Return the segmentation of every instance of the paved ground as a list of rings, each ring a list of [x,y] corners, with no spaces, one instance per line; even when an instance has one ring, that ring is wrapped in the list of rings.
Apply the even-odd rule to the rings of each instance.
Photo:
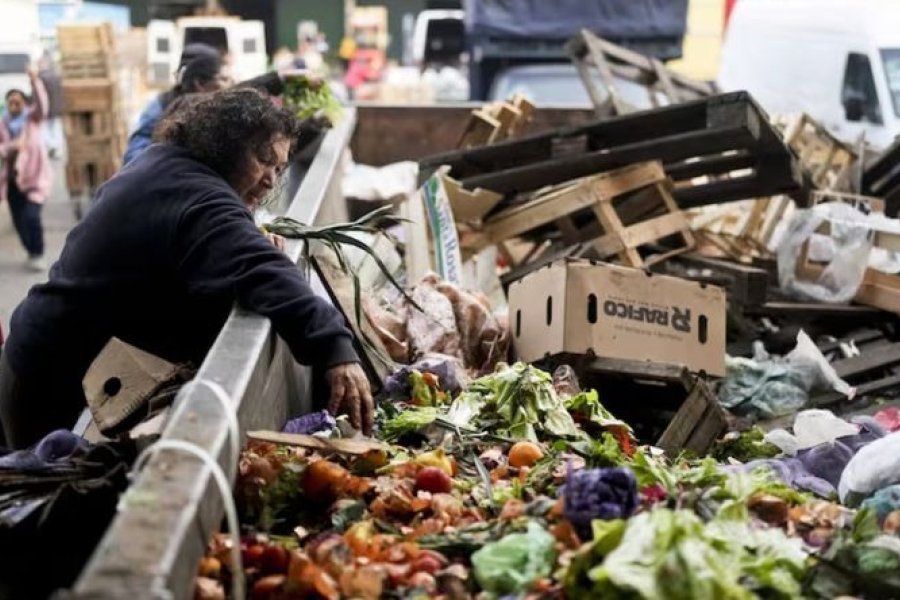
[[[4,332],[9,332],[9,320],[13,310],[24,297],[32,285],[46,280],[46,273],[35,274],[26,271],[24,267],[26,255],[12,226],[8,206],[4,203],[0,207],[0,319]],[[74,212],[65,188],[64,173],[64,161],[61,159],[54,161],[56,168],[53,192],[44,206],[43,213],[46,252],[45,257],[49,265],[57,258],[62,248],[66,235],[75,223]]]

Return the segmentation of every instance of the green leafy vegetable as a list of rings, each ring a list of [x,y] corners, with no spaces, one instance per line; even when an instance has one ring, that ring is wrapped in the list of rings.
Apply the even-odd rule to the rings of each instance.
[[[442,413],[441,408],[430,406],[423,406],[419,407],[410,407],[404,410],[399,411],[396,415],[383,421],[380,428],[380,437],[387,441],[396,441],[404,435],[416,432],[420,429],[429,425],[435,421]]]
[[[489,543],[472,555],[471,559],[475,576],[480,586],[486,591],[497,596],[509,594],[519,594],[527,591],[538,580],[549,576],[555,562],[554,538],[543,528],[532,521],[528,523],[527,531],[523,533],[512,533],[495,542]]]
[[[303,119],[324,116],[332,125],[339,120],[342,110],[342,106],[332,93],[330,88],[326,83],[310,79],[304,76],[290,77],[285,81],[284,90],[282,95],[286,107],[294,112],[298,118]]]
[[[595,541],[581,550],[564,577],[567,599],[603,598],[641,598],[647,600],[741,599],[761,597],[798,598],[806,559],[800,541],[788,539],[779,529],[753,530],[747,521],[723,519],[705,523],[691,511],[656,509],[639,514],[627,521],[595,522]]]
[[[517,363],[513,365],[500,364],[494,373],[475,380],[469,387],[450,407],[447,420],[460,427],[468,426],[477,421],[482,427],[514,439],[538,440],[537,431],[557,437],[578,437],[584,435],[578,428],[553,388],[550,374],[524,363]]]

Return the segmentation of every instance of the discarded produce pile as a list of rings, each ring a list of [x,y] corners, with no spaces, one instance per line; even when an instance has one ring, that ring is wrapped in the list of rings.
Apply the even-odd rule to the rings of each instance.
[[[514,598],[829,598],[844,594],[891,598],[900,594],[900,501],[892,488],[875,495],[859,512],[787,486],[770,463],[724,464],[713,458],[668,460],[654,448],[636,445],[630,427],[605,410],[595,391],[581,391],[567,369],[556,376],[519,362],[476,380],[452,397],[442,389],[442,374],[407,369],[408,385],[396,387],[379,408],[379,446],[341,447],[341,451],[311,450],[300,435],[295,446],[251,441],[242,454],[236,496],[244,526],[241,553],[251,598]],[[224,598],[230,575],[230,538],[217,534],[200,566],[196,598]],[[753,431],[716,446],[717,458],[748,461],[781,454]],[[296,430],[326,440],[339,429],[333,419],[316,414],[299,418]],[[897,444],[896,434],[874,439]]]

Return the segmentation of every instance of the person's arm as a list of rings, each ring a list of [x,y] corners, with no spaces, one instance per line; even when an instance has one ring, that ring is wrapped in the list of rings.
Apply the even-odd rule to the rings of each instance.
[[[162,106],[158,96],[151,100],[140,115],[137,126],[129,138],[123,160],[123,166],[128,164],[143,152],[152,142],[152,134],[163,113]]]
[[[47,118],[48,102],[46,89],[43,82],[38,76],[37,71],[30,67],[28,73],[30,80],[32,92],[33,103],[29,110],[28,117],[32,122],[41,122]]]
[[[315,294],[296,266],[257,229],[248,212],[237,198],[210,198],[193,203],[182,215],[177,235],[178,271],[192,294],[233,293],[241,306],[270,318],[275,329],[288,345],[298,362],[326,369],[342,364],[359,361],[342,314],[328,302]]]
[[[0,159],[5,160],[7,159],[11,146],[11,137],[5,124],[0,121]]]

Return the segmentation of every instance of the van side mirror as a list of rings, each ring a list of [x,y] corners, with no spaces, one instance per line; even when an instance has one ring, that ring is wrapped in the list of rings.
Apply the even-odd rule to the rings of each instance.
[[[846,120],[850,122],[861,122],[864,116],[864,101],[862,95],[858,94],[849,94],[844,97],[842,102],[844,107]]]

